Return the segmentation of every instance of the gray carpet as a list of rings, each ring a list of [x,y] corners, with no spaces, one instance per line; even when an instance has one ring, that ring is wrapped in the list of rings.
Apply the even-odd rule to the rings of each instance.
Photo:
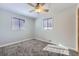
[[[24,47],[26,47],[24,51],[26,53],[23,55],[34,56],[66,56],[66,55],[53,52],[45,51],[42,49],[45,47],[49,44],[51,43],[44,42],[39,40],[34,39],[30,40],[29,40],[22,44],[26,46]]]
[[[5,56],[68,56],[63,54],[53,52],[45,51],[42,49],[45,47],[49,44],[51,43],[44,42],[39,40],[33,39],[31,40],[30,40],[22,42],[8,46],[0,48],[1,52],[0,51],[0,55]],[[70,51],[70,56],[74,56],[78,54],[74,51],[72,50],[68,50]]]
[[[42,49],[45,47],[49,44],[52,44],[47,42],[46,42],[34,39],[30,40],[25,43],[26,47],[27,49],[28,47],[27,51],[28,49],[28,54],[26,55],[39,56],[67,56],[67,55],[53,52],[45,51]],[[73,50],[69,49],[69,52],[70,56],[77,56],[77,52],[76,52]],[[54,44],[53,43],[53,45],[54,45]]]

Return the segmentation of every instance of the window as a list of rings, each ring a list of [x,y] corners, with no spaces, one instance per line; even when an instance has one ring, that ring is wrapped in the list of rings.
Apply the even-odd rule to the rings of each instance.
[[[43,28],[46,29],[53,29],[53,19],[51,18],[45,18],[47,19],[43,19]]]
[[[23,30],[24,28],[25,20],[23,19],[18,18],[14,17],[12,19],[12,23],[11,21],[12,25],[12,30]]]

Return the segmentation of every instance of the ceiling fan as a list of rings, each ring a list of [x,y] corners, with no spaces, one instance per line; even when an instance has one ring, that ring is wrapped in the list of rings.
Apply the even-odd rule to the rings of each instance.
[[[45,9],[44,5],[46,4],[44,3],[36,3],[36,5],[32,4],[33,3],[29,3],[27,4],[35,8],[33,9],[35,10],[28,11],[31,12],[35,12],[39,13],[44,12],[48,12],[50,10],[46,9]]]

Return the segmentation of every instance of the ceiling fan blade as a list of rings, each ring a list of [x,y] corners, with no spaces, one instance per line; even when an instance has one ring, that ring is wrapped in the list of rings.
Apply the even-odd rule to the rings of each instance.
[[[34,10],[30,10],[29,12],[34,12]]]
[[[33,7],[36,7],[31,3],[26,3],[29,5]]]
[[[36,6],[36,8],[39,8],[40,4],[42,6],[46,3],[37,3]]]
[[[41,3],[40,2],[41,6],[45,5],[45,3]]]
[[[46,12],[50,11],[48,9],[44,9],[45,13]]]
[[[39,8],[40,3],[36,3],[35,9],[36,7],[36,9]]]

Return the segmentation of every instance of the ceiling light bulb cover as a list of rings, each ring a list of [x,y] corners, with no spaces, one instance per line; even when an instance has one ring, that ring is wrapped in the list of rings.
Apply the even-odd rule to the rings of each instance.
[[[44,10],[40,9],[35,9],[35,12],[42,12]]]

